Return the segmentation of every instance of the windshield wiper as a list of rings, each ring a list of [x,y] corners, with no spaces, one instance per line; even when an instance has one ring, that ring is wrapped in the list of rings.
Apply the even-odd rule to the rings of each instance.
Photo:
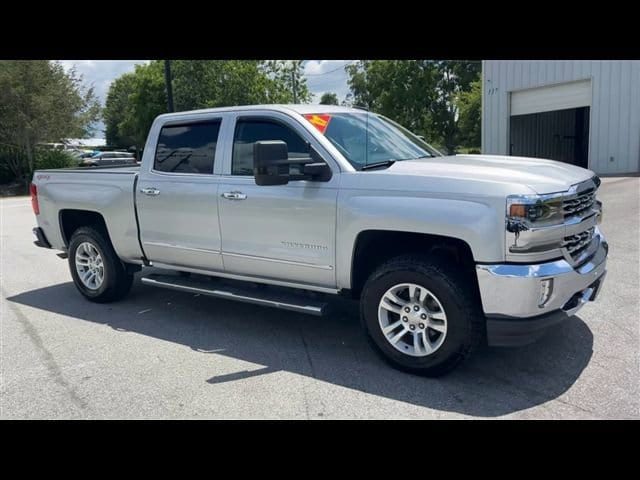
[[[359,169],[363,171],[367,170],[384,167],[388,167],[394,164],[396,160],[386,160],[384,161],[378,162],[366,165],[365,165]]]

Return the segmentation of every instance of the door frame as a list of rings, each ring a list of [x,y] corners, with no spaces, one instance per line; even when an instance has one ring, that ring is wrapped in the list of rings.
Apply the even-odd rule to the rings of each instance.
[[[283,112],[272,110],[244,110],[230,113],[230,119],[224,132],[224,142],[226,146],[222,163],[222,170],[219,185],[227,184],[238,185],[240,189],[242,185],[249,185],[253,188],[270,189],[284,188],[293,189],[315,189],[322,188],[336,191],[336,206],[340,181],[340,174],[341,170],[339,164],[316,137],[316,134],[320,135],[310,123],[298,119]],[[242,119],[263,120],[279,123],[291,129],[316,149],[332,171],[332,178],[325,182],[308,181],[304,180],[291,182],[287,185],[265,186],[256,186],[254,175],[232,175],[233,145],[237,122]],[[233,274],[227,267],[225,258],[235,257],[250,261],[265,262],[283,265],[289,265],[294,268],[309,269],[317,271],[331,271],[333,275],[332,283],[335,284],[336,241],[337,233],[335,229],[332,241],[332,257],[329,265],[314,264],[265,256],[263,257],[231,251],[225,251],[225,234],[222,213],[223,206],[219,203],[221,238],[221,252],[226,273]],[[321,284],[323,291],[331,287]],[[223,191],[219,191],[218,202]],[[334,213],[337,217],[337,209]]]
[[[238,119],[261,119],[273,121],[281,123],[292,129],[313,146],[327,163],[332,171],[332,179],[324,183],[332,186],[339,183],[339,173],[342,171],[340,165],[333,156],[318,139],[315,134],[321,135],[309,122],[307,126],[300,120],[292,116],[276,110],[257,110],[245,110],[228,113],[228,118],[227,127],[219,135],[225,135],[223,141],[226,147],[221,164],[221,169],[220,173],[223,177],[240,178],[240,177],[253,178],[252,176],[248,176],[232,175],[232,162],[233,144],[236,126]],[[316,182],[299,181],[295,181],[302,185]]]
[[[224,129],[228,126],[228,112],[211,112],[204,114],[200,114],[169,117],[163,121],[154,122],[144,152],[146,164],[140,175],[135,187],[135,201],[138,208],[143,194],[140,191],[142,183],[153,185],[156,180],[162,184],[162,182],[192,182],[211,186],[216,204],[215,208],[216,216],[215,221],[218,227],[218,237],[221,246],[221,239],[218,198],[218,187],[220,183],[220,173],[225,152],[226,146],[223,140]],[[158,143],[162,129],[166,127],[207,123],[220,121],[212,172],[211,174],[176,172],[165,172],[154,169],[155,159]],[[138,209],[140,241],[144,256],[154,265],[159,265],[175,267],[189,267],[189,265],[155,259],[148,253],[150,248],[161,249],[170,252],[175,256],[180,252],[186,255],[194,256],[199,255],[208,257],[215,256],[220,259],[219,268],[223,269],[221,249],[213,249],[195,247],[172,241],[162,242],[155,239],[145,239],[144,232],[144,209]]]

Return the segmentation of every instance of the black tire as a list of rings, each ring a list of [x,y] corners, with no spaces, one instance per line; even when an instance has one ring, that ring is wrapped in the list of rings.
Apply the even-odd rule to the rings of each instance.
[[[130,291],[133,281],[133,274],[128,272],[125,265],[116,254],[106,232],[98,227],[79,227],[73,234],[70,241],[68,258],[69,266],[74,283],[79,292],[90,301],[98,303],[107,303],[121,299]],[[103,259],[104,271],[104,279],[102,285],[96,289],[90,289],[82,283],[77,272],[75,262],[76,251],[79,245],[84,242],[89,242],[97,249]]]
[[[363,289],[360,308],[362,325],[376,352],[395,368],[415,374],[433,377],[442,375],[452,370],[473,353],[482,341],[485,329],[485,322],[475,284],[433,257],[418,255],[404,255],[385,262],[371,274]],[[406,354],[393,347],[385,337],[378,319],[379,302],[387,290],[400,283],[414,283],[428,289],[437,297],[445,311],[447,318],[447,333],[440,347],[430,355],[419,357]]]

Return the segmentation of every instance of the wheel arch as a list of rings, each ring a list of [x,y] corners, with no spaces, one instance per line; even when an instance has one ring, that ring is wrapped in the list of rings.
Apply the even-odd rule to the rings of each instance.
[[[58,217],[62,239],[66,248],[68,248],[73,233],[78,229],[85,226],[89,226],[100,229],[105,233],[107,240],[111,242],[111,240],[105,220],[101,213],[89,210],[69,209],[63,209],[59,211]]]
[[[475,262],[470,245],[462,239],[440,235],[412,232],[370,229],[359,232],[354,242],[351,263],[351,294],[354,298],[358,298],[367,279],[379,265],[395,257],[408,254],[438,254],[439,258],[455,267],[463,274],[470,276],[477,292],[479,291],[475,274]],[[390,244],[394,248],[389,248]]]

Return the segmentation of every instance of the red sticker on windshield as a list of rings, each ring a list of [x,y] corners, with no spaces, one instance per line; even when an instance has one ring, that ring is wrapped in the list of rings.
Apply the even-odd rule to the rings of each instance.
[[[323,114],[307,114],[303,116],[313,125],[317,128],[320,133],[324,134],[327,128],[331,118],[331,115]]]

